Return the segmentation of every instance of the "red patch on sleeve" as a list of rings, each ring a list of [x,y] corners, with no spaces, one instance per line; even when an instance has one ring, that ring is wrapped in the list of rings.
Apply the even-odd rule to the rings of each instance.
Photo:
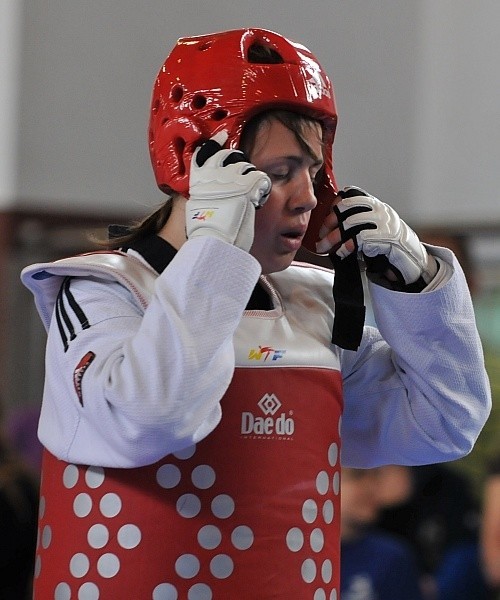
[[[95,358],[95,353],[89,350],[82,358],[79,362],[74,371],[73,376],[74,387],[78,397],[80,403],[83,407],[82,382],[83,376],[88,368]]]

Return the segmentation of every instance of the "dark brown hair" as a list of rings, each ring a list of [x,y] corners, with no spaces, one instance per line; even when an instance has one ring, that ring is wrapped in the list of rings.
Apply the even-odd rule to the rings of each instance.
[[[256,137],[260,128],[264,123],[268,123],[272,120],[276,120],[293,132],[302,149],[309,155],[315,158],[312,149],[307,141],[306,135],[317,121],[302,114],[286,110],[268,110],[254,116],[244,128],[241,138],[240,148],[248,155],[254,147]],[[172,208],[173,197],[169,197],[160,207],[144,219],[132,224],[126,234],[96,242],[102,247],[109,249],[118,249],[146,236],[159,233],[169,218]]]
[[[271,110],[260,113],[253,117],[245,127],[242,134],[240,144],[240,149],[249,156],[254,147],[257,134],[263,124],[268,123],[275,120],[279,122],[293,133],[302,150],[309,156],[315,159],[317,158],[307,139],[307,135],[318,121],[302,114],[286,110]]]

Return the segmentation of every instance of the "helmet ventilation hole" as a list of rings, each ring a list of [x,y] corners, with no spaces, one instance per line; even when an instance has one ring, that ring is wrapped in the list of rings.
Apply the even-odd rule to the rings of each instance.
[[[269,45],[267,45],[260,41],[257,41],[250,45],[247,52],[247,59],[249,63],[258,64],[281,64],[285,62],[283,58],[276,49]]]
[[[200,109],[204,108],[207,102],[207,100],[205,96],[201,94],[196,94],[193,99],[192,102],[192,107],[195,109]]]
[[[228,111],[223,109],[218,109],[214,111],[212,115],[212,119],[215,121],[221,121],[227,117],[228,113]]]
[[[174,102],[178,102],[182,99],[184,92],[184,91],[182,87],[183,86],[177,85],[172,88],[171,93],[171,98]]]
[[[183,176],[185,173],[185,169],[184,158],[183,160],[185,146],[186,144],[184,139],[180,137],[176,137],[174,140],[174,150],[177,158],[178,170],[178,175]]]
[[[202,43],[198,46],[198,50],[201,51],[205,51],[209,49],[212,45],[212,41],[207,41]]]

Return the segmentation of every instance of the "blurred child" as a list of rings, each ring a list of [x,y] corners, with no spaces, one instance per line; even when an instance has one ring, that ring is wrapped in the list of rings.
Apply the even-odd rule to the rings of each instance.
[[[341,529],[341,600],[421,600],[416,563],[411,548],[394,536],[382,532],[374,527],[381,505],[380,493],[381,473],[385,467],[367,470],[348,468],[342,468]]]

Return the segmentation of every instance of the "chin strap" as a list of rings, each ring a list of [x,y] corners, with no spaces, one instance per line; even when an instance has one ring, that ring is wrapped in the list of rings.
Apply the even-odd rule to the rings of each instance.
[[[333,293],[335,307],[335,312],[332,336],[332,343],[347,350],[357,350],[361,342],[365,318],[366,309],[364,303],[364,294],[361,274],[356,251],[342,259],[333,252],[329,255],[335,270]]]
[[[360,227],[353,227],[347,232],[344,227],[344,221],[351,215],[366,211],[365,207],[354,207],[342,214],[335,205],[333,209],[337,216],[343,244],[350,239],[354,241],[356,250],[350,254],[342,258],[332,251],[329,255],[334,267],[335,274],[333,288],[333,294],[335,306],[335,312],[332,336],[332,342],[342,348],[349,350],[357,350],[361,342],[365,320],[366,308],[364,302],[364,293],[360,268],[357,255],[357,247],[356,235]],[[351,197],[359,192],[350,189],[340,191],[339,194],[342,198]],[[373,226],[369,223],[368,228]]]

